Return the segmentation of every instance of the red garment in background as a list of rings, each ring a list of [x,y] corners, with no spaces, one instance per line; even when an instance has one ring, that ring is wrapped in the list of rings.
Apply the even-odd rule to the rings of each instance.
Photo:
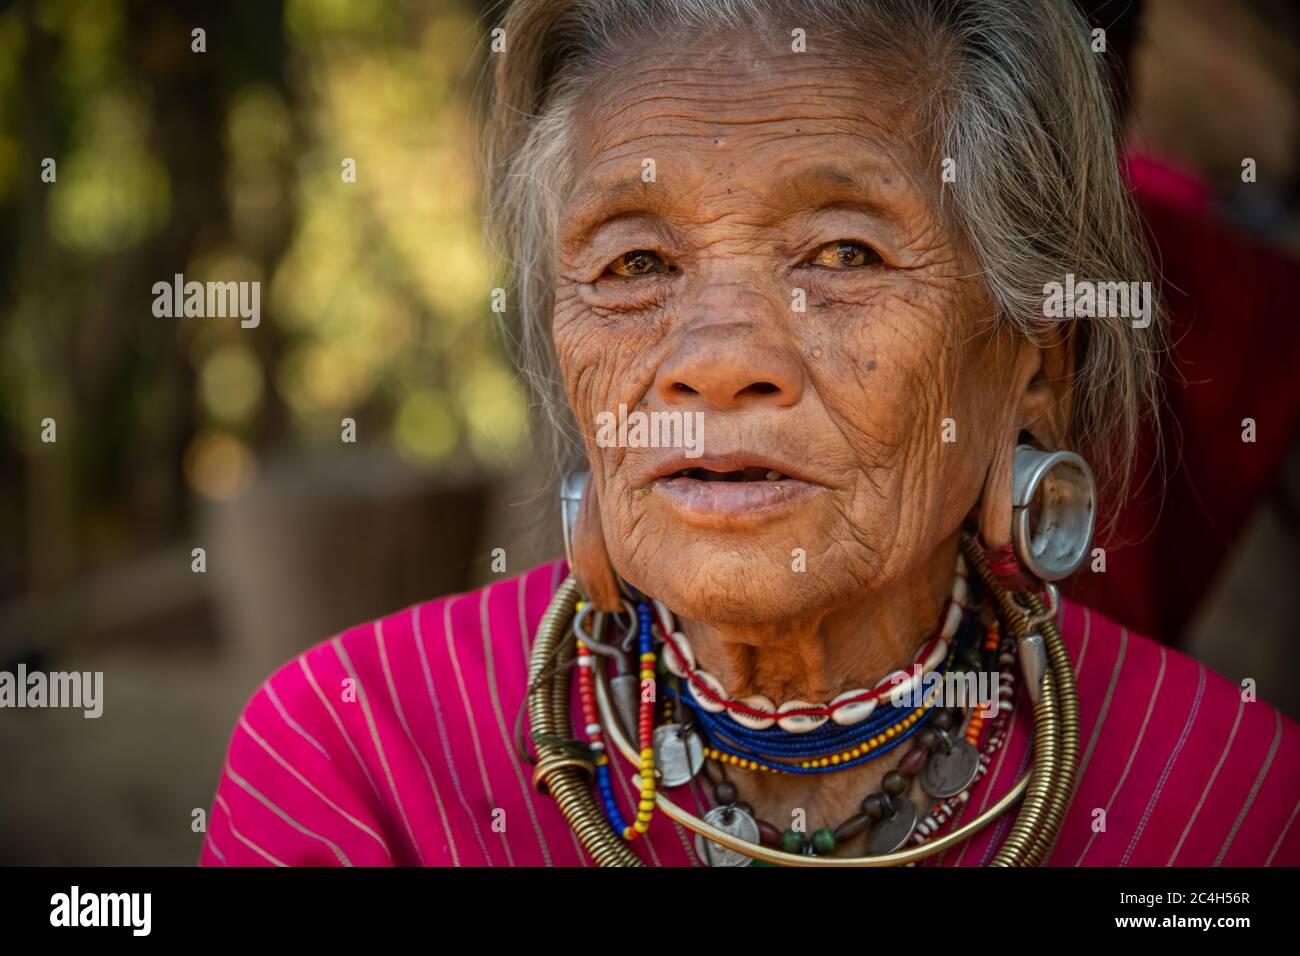
[[[1300,289],[1300,263],[1276,249],[1260,244],[1218,219],[1210,207],[1209,191],[1193,177],[1147,156],[1129,158],[1129,173],[1162,278],[1161,294],[1170,318],[1172,351],[1165,364],[1165,400],[1161,413],[1166,485],[1154,471],[1150,439],[1137,468],[1135,487],[1119,516],[1119,542],[1107,547],[1105,574],[1095,574],[1086,566],[1066,587],[1072,598],[1164,643],[1179,645],[1192,613],[1210,588],[1252,510],[1275,485],[1284,460],[1300,429],[1300,313],[1295,300]],[[1242,442],[1244,418],[1255,420],[1255,443]]]

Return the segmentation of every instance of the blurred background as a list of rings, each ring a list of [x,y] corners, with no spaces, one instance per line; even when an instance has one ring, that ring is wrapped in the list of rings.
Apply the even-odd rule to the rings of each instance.
[[[504,547],[509,575],[561,552],[549,459],[490,306],[493,269],[482,241],[475,131],[486,32],[499,14],[487,0],[254,0],[217,4],[148,0],[40,0],[0,8],[0,669],[105,671],[105,715],[96,721],[61,710],[0,710],[0,864],[192,864],[200,846],[190,815],[209,806],[234,718],[261,678],[300,650],[356,622],[491,579],[491,549]],[[1285,265],[1300,251],[1297,15],[1290,2],[1156,0],[1145,4],[1130,59],[1133,147],[1168,173],[1159,180]],[[1292,434],[1219,548],[1227,558],[1209,587],[1183,591],[1186,614],[1160,636],[1232,677],[1255,675],[1267,700],[1300,714],[1296,581],[1300,579],[1300,462]],[[244,330],[237,319],[162,319],[152,314],[154,282],[184,279],[261,282],[261,325]],[[1262,182],[1242,188],[1240,156],[1257,157]],[[1295,294],[1276,305],[1279,330],[1296,322]],[[343,418],[355,421],[355,444],[341,440]],[[40,178],[45,157],[56,160],[55,182]],[[193,52],[193,29],[203,28],[206,52]],[[342,178],[344,159],[355,160],[355,183]],[[204,548],[205,571],[195,572],[193,549]]]

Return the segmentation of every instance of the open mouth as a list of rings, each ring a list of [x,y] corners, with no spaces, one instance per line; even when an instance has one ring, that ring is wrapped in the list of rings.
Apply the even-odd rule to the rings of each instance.
[[[715,482],[742,482],[765,481],[771,482],[785,480],[787,476],[778,471],[761,467],[748,467],[737,470],[719,471],[706,468],[696,468],[684,469],[676,473],[673,477],[680,478],[688,478],[702,481]]]
[[[680,517],[704,527],[719,528],[747,527],[773,519],[799,506],[820,489],[818,485],[800,475],[791,475],[772,462],[752,464],[732,456],[719,456],[702,464],[679,460],[671,463],[650,486],[667,501]]]

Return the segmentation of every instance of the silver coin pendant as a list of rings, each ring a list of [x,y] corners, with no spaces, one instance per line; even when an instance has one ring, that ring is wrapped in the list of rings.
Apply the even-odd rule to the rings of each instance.
[[[869,832],[866,845],[868,855],[877,855],[892,852],[902,847],[915,829],[918,821],[918,811],[915,803],[907,798],[895,797],[892,801],[894,809],[893,814],[876,822]]]
[[[660,773],[660,784],[665,787],[675,787],[687,783],[699,773],[705,762],[703,743],[698,733],[692,730],[681,735],[681,724],[669,723],[657,727],[653,734],[653,747],[656,766]]]
[[[749,843],[757,844],[760,840],[759,828],[756,821],[750,814],[729,805],[712,808],[703,818],[705,822],[730,835]],[[738,867],[752,865],[752,859],[744,854],[730,849],[701,835],[695,837],[695,847],[697,854],[706,865],[718,867]]]
[[[963,738],[952,742],[952,748],[946,751],[939,749],[928,756],[920,774],[920,783],[925,792],[936,798],[942,799],[956,795],[969,787],[977,776],[979,765],[979,750]]]

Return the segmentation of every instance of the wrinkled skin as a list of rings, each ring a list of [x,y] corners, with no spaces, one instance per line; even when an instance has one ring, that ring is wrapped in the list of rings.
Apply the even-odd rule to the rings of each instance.
[[[961,522],[981,499],[985,535],[993,544],[1008,539],[1010,519],[1010,452],[1021,429],[1051,432],[1055,391],[1043,381],[1044,351],[992,328],[992,307],[973,261],[938,215],[939,171],[927,167],[907,99],[826,58],[765,48],[755,41],[706,42],[646,50],[585,93],[573,137],[575,177],[559,226],[553,336],[572,407],[585,437],[605,545],[615,572],[678,612],[702,666],[720,678],[729,694],[823,702],[908,664],[919,643],[932,632],[951,584]],[[674,451],[596,446],[596,415],[622,404],[632,409],[703,412],[703,451],[743,465],[757,458],[804,481],[753,484],[752,494],[776,505],[723,512],[686,505],[655,479]],[[784,828],[793,806],[807,810],[809,830],[846,819],[902,749],[853,771],[793,780],[730,774],[761,816]],[[792,311],[794,289],[806,290],[806,312]],[[644,159],[654,159],[656,182],[642,183]],[[806,552],[806,572],[792,571],[794,548]],[[955,422],[956,441],[944,441],[944,418]]]

